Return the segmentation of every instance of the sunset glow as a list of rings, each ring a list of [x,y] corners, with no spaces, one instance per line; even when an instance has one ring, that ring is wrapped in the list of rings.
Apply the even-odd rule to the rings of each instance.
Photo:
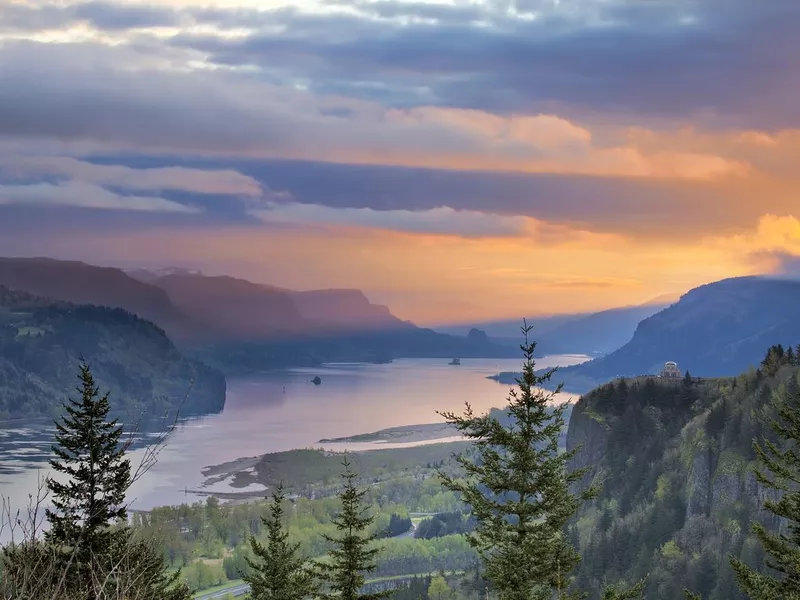
[[[800,275],[800,71],[799,4],[707,1],[537,0],[508,4],[492,1],[270,2],[235,0],[76,1],[14,0],[0,14],[0,256],[54,256],[118,266],[186,266],[293,289],[358,288],[402,318],[425,324],[584,311],[641,303],[725,277],[763,273]]]

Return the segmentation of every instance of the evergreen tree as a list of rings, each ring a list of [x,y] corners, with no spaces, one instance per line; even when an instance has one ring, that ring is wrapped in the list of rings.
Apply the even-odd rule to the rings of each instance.
[[[289,535],[284,526],[284,514],[283,507],[285,496],[282,485],[278,487],[273,495],[269,518],[262,517],[261,520],[267,531],[268,541],[266,546],[262,545],[251,535],[250,544],[254,555],[253,559],[245,557],[250,570],[242,577],[251,587],[250,597],[254,600],[304,600],[316,590],[313,574],[306,566],[305,561],[298,553],[299,544],[289,543]]]
[[[61,600],[189,600],[192,596],[187,586],[180,582],[180,571],[169,572],[165,555],[148,539],[140,539],[126,521],[125,495],[131,481],[130,461],[125,457],[127,446],[121,443],[122,427],[114,420],[108,421],[109,405],[107,394],[101,397],[88,365],[82,362],[80,366],[80,400],[70,400],[64,406],[66,415],[56,425],[54,457],[50,462],[51,467],[64,477],[59,481],[49,477],[45,483],[52,494],[53,508],[45,510],[50,527],[42,540],[32,537],[21,544],[3,549],[4,590],[11,589],[13,598],[57,598]]]
[[[131,467],[121,443],[122,427],[116,420],[108,421],[109,406],[108,393],[101,396],[88,365],[82,361],[79,374],[80,384],[76,389],[81,398],[63,404],[66,413],[56,425],[55,444],[52,448],[55,457],[50,462],[51,469],[67,477],[65,481],[47,478],[47,487],[52,496],[53,509],[48,509],[45,514],[51,528],[47,533],[47,540],[70,551],[74,565],[84,566],[109,554],[115,537],[120,530],[111,528],[115,523],[127,521],[127,509],[124,503],[126,492],[131,480]]]
[[[343,464],[345,470],[342,476],[343,486],[338,496],[342,504],[341,513],[332,521],[339,533],[336,537],[324,535],[324,539],[336,545],[330,553],[330,563],[318,563],[324,579],[328,584],[330,592],[322,597],[332,600],[376,600],[389,597],[392,592],[382,592],[366,594],[359,593],[365,582],[365,574],[376,570],[375,558],[380,550],[373,545],[379,536],[374,533],[369,535],[368,530],[373,523],[374,517],[366,515],[363,501],[366,491],[358,489],[355,483],[356,474],[351,470],[349,461],[345,458]]]
[[[788,534],[770,532],[760,523],[753,523],[753,530],[767,554],[766,563],[772,572],[760,573],[740,560],[732,558],[731,563],[736,573],[739,586],[752,600],[772,600],[776,598],[787,600],[800,600],[800,489],[800,455],[797,450],[800,439],[800,395],[795,391],[778,406],[778,419],[771,419],[771,424],[781,441],[776,443],[764,438],[762,444],[754,443],[754,449],[763,468],[756,471],[756,478],[765,487],[783,493],[778,501],[765,500],[764,508],[773,514],[788,521]]]
[[[524,354],[523,374],[518,380],[518,390],[511,390],[507,411],[511,418],[505,425],[492,415],[476,416],[468,403],[464,416],[448,412],[439,413],[466,437],[475,441],[475,457],[460,455],[458,461],[465,471],[466,479],[458,479],[440,471],[439,475],[446,488],[459,494],[478,521],[476,529],[469,537],[470,543],[477,549],[485,564],[485,576],[491,581],[501,600],[521,600],[567,598],[570,574],[581,558],[565,534],[565,527],[583,501],[593,496],[593,489],[577,495],[570,492],[570,485],[581,480],[585,470],[568,472],[567,465],[577,451],[560,452],[558,446],[559,435],[565,424],[563,416],[566,405],[550,408],[562,385],[551,392],[541,387],[550,381],[556,369],[551,369],[540,375],[536,374],[534,356],[536,344],[528,341],[529,327],[524,325],[525,342],[521,347]]]

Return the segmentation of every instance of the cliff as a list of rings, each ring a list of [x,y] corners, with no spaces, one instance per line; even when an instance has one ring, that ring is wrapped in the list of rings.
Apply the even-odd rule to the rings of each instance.
[[[781,363],[730,378],[660,382],[657,378],[621,379],[602,386],[583,396],[574,408],[567,435],[567,449],[578,449],[570,467],[589,469],[581,485],[595,484],[599,494],[597,500],[585,507],[570,531],[584,558],[577,575],[582,589],[601,589],[602,581],[631,581],[650,574],[646,599],[681,598],[680,587],[688,586],[707,600],[739,600],[728,563],[728,554],[759,566],[762,556],[749,528],[753,520],[766,521],[770,527],[786,527],[761,510],[764,500],[776,498],[774,491],[764,489],[754,477],[755,458],[751,440],[772,433],[763,420],[800,385],[800,369],[792,356]]]

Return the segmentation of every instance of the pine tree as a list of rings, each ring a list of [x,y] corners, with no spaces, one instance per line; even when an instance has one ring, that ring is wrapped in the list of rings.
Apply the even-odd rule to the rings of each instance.
[[[251,587],[250,597],[254,600],[303,600],[315,592],[315,583],[313,573],[306,567],[305,560],[298,554],[299,544],[289,543],[289,535],[284,526],[284,509],[285,495],[282,485],[278,487],[273,495],[269,518],[260,518],[267,531],[268,541],[266,546],[259,543],[254,537],[250,536],[250,543],[255,559],[245,558],[250,570],[243,578]]]
[[[760,523],[753,523],[753,531],[767,554],[766,564],[773,571],[769,573],[760,573],[734,557],[731,561],[740,587],[752,600],[772,600],[776,598],[787,600],[800,600],[800,489],[800,455],[797,448],[800,443],[800,395],[796,390],[778,407],[778,418],[770,420],[772,427],[781,440],[778,444],[763,438],[763,444],[754,443],[754,448],[760,463],[766,470],[756,470],[756,478],[765,487],[783,493],[778,501],[765,501],[764,508],[771,513],[788,521],[788,534],[770,532]]]
[[[343,486],[338,496],[342,504],[341,513],[332,521],[340,535],[335,537],[324,535],[325,539],[336,546],[330,553],[330,563],[318,563],[324,579],[329,584],[330,592],[322,597],[332,600],[377,600],[391,596],[390,592],[363,594],[359,593],[365,582],[365,574],[376,570],[375,558],[380,550],[373,546],[379,535],[366,533],[373,522],[374,517],[366,515],[363,501],[366,491],[358,489],[355,483],[356,474],[351,470],[349,461],[345,458],[343,462],[344,472],[342,476]]]
[[[114,523],[127,520],[125,495],[131,479],[131,467],[121,443],[122,427],[116,420],[107,420],[110,407],[107,393],[101,397],[88,365],[82,361],[79,374],[80,384],[76,389],[80,396],[79,400],[70,399],[63,405],[66,413],[56,425],[55,444],[52,448],[55,458],[50,460],[50,465],[54,471],[68,477],[64,482],[48,477],[47,486],[52,496],[53,509],[45,511],[51,529],[47,533],[48,542],[70,550],[74,564],[85,566],[109,554],[114,540],[119,531],[111,528]]]
[[[570,486],[582,479],[585,470],[568,471],[566,467],[577,451],[560,452],[558,446],[559,435],[565,424],[564,417],[565,403],[552,410],[551,405],[562,385],[550,392],[544,388],[555,372],[553,368],[540,375],[536,375],[534,356],[536,344],[527,340],[532,327],[523,326],[525,342],[521,347],[524,355],[523,374],[517,381],[519,390],[511,390],[507,412],[511,422],[506,426],[490,414],[476,417],[468,403],[463,417],[449,412],[439,413],[466,437],[474,441],[475,458],[463,455],[457,458],[465,472],[466,479],[458,479],[440,471],[439,475],[446,488],[459,494],[478,522],[475,532],[469,535],[470,543],[477,549],[485,564],[485,576],[491,581],[501,600],[528,600],[572,597],[566,592],[570,582],[570,574],[581,558],[565,534],[565,527],[583,502],[594,495],[592,488],[577,495],[570,492]]]
[[[45,511],[50,527],[42,540],[32,537],[20,545],[4,548],[2,554],[4,573],[3,590],[13,589],[12,598],[57,598],[61,600],[190,600],[191,592],[180,580],[180,571],[170,572],[163,552],[148,539],[139,538],[126,521],[125,495],[131,480],[130,462],[125,457],[127,446],[121,443],[122,427],[108,419],[109,407],[108,394],[101,397],[88,365],[80,364],[80,400],[70,400],[64,406],[66,415],[56,425],[54,459],[50,461],[52,468],[63,476],[61,482],[49,477],[46,486],[52,494],[53,508]]]

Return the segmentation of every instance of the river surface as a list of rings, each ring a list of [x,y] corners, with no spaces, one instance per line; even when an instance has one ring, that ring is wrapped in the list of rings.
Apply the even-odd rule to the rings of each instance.
[[[518,359],[463,359],[461,366],[449,366],[446,360],[424,359],[401,359],[389,364],[332,364],[313,369],[298,369],[229,380],[225,407],[220,413],[182,420],[173,430],[155,465],[132,489],[132,509],[146,510],[155,506],[197,501],[198,497],[185,491],[199,488],[203,482],[202,469],[207,466],[271,452],[310,447],[323,447],[317,440],[371,432],[394,426],[441,422],[435,410],[460,411],[467,401],[480,412],[504,405],[510,387],[485,378],[498,372],[518,370],[520,363]],[[0,494],[14,508],[24,508],[29,494],[35,494],[38,481],[47,475],[53,429],[49,424],[0,427]],[[577,355],[560,355],[537,359],[537,367],[577,364],[589,358]],[[362,443],[329,445],[330,448],[357,450],[376,446]],[[145,451],[141,448],[131,453],[134,467]],[[210,488],[214,491],[233,491],[224,484]],[[316,375],[322,379],[321,386],[310,382]],[[392,447],[397,445],[380,443],[379,447]],[[560,399],[567,400],[572,396],[565,393]]]

